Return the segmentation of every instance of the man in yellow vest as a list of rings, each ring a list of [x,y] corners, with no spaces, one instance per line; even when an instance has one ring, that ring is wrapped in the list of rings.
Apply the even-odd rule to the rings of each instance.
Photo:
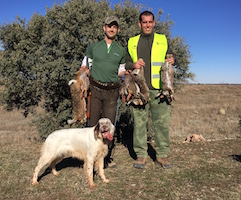
[[[153,13],[149,11],[143,11],[140,15],[138,24],[141,30],[141,34],[129,39],[128,44],[128,50],[126,58],[126,69],[129,70],[136,68],[144,67],[144,75],[148,86],[150,90],[150,101],[146,105],[137,107],[131,106],[130,108],[134,120],[133,147],[137,157],[133,167],[141,169],[145,167],[146,162],[148,145],[147,147],[147,130],[146,130],[148,119],[148,111],[150,109],[155,132],[155,138],[156,164],[157,164],[164,168],[170,168],[172,167],[171,163],[167,160],[169,149],[169,128],[170,106],[165,100],[160,103],[160,99],[155,99],[156,95],[161,88],[160,71],[163,62],[168,61],[170,64],[174,64],[174,59],[172,55],[167,61],[166,59],[166,54],[173,54],[168,47],[166,36],[161,34],[153,33],[153,29],[155,25],[155,22]]]

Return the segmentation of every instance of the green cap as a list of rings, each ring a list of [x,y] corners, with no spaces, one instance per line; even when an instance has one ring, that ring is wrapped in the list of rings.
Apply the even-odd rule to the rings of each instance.
[[[118,26],[119,24],[119,19],[115,16],[110,16],[106,18],[105,23],[106,24],[108,25],[113,22],[117,22]]]

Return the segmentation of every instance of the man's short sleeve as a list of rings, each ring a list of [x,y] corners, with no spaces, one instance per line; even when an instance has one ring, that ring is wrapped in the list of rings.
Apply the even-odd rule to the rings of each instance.
[[[126,50],[123,46],[122,48],[123,54],[122,58],[120,62],[120,64],[125,64],[126,60]]]
[[[93,53],[92,55],[93,50],[92,52],[93,46],[93,44],[90,44],[87,48],[86,52],[86,56],[89,58],[93,59]]]

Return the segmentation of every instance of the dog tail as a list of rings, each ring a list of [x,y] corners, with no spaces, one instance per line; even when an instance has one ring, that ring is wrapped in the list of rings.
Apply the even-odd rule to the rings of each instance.
[[[75,80],[70,80],[68,84],[69,86],[77,81]]]

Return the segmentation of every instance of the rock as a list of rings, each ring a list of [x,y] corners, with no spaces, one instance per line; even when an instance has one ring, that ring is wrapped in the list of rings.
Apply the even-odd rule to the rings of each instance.
[[[221,115],[225,115],[226,113],[225,109],[224,108],[220,108],[219,111],[219,112]]]

